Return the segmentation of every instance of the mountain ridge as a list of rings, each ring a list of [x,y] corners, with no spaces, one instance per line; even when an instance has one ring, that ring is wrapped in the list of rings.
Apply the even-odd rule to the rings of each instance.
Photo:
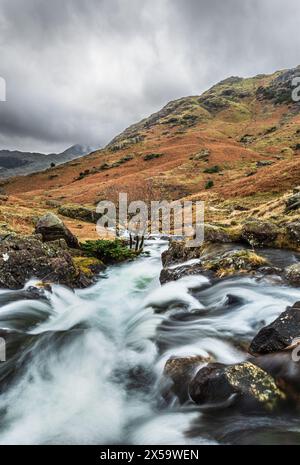
[[[58,165],[71,161],[92,152],[94,149],[86,145],[76,144],[59,153],[51,153],[47,154],[38,152],[26,152],[18,150],[5,150],[7,149],[0,150],[0,178],[7,178],[18,175],[24,175],[29,174],[47,169],[51,164]]]
[[[239,205],[246,208],[259,209],[262,204],[276,199],[300,184],[300,103],[292,100],[292,79],[300,74],[300,66],[289,70],[282,70],[269,75],[260,74],[254,77],[243,78],[232,76],[216,84],[200,95],[184,97],[170,102],[157,112],[128,127],[109,142],[107,146],[75,161],[23,177],[15,177],[4,182],[3,190],[23,203],[30,202],[43,207],[50,202],[60,204],[77,204],[93,206],[102,199],[117,201],[119,192],[128,192],[129,200],[144,199],[162,200],[195,199],[206,200],[207,206]]]

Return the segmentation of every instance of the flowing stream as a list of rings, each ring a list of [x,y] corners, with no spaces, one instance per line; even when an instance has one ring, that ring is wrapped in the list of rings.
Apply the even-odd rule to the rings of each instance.
[[[0,333],[7,339],[7,362],[0,364],[0,444],[197,444],[282,442],[300,443],[300,421],[289,414],[276,417],[232,415],[229,409],[220,414],[189,404],[180,407],[176,398],[166,401],[161,394],[163,381],[162,374],[165,363],[171,355],[212,355],[218,362],[231,363],[242,361],[247,356],[242,348],[256,333],[261,326],[274,320],[288,305],[300,300],[300,290],[277,285],[273,282],[246,277],[230,279],[214,284],[202,276],[192,276],[160,287],[161,253],[167,243],[152,240],[147,246],[151,256],[141,257],[136,261],[109,268],[91,288],[74,292],[61,286],[53,286],[52,292],[46,291],[46,298],[28,300],[21,291],[0,291]]]

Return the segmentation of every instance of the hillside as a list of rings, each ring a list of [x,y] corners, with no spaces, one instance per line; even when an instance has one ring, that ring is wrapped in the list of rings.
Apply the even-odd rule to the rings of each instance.
[[[86,155],[92,151],[90,147],[77,144],[60,153],[55,153],[47,154],[5,150],[0,150],[0,177],[2,179],[17,175],[24,175],[45,170],[52,165],[50,164],[59,165]]]
[[[227,206],[233,204],[254,210],[271,201],[277,202],[288,191],[300,184],[300,104],[292,101],[292,78],[300,75],[300,66],[292,70],[279,71],[271,75],[261,75],[251,78],[231,77],[219,83],[200,96],[190,96],[168,103],[163,109],[129,128],[115,138],[102,150],[96,151],[82,158],[42,172],[15,178],[2,182],[2,188],[20,207],[30,204],[39,208],[49,208],[49,205],[72,204],[94,205],[101,199],[116,199],[119,191],[128,192],[130,199],[164,199],[195,198],[208,200],[208,205],[226,213],[214,216],[223,219],[228,216]]]

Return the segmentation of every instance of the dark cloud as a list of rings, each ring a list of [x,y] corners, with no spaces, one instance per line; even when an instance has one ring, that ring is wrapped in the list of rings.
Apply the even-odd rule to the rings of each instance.
[[[214,83],[230,75],[251,75],[296,66],[300,41],[297,24],[300,11],[298,0],[156,0],[50,0],[2,0],[0,4],[0,73],[7,81],[7,103],[0,102],[0,148],[14,148],[47,151],[60,150],[79,141],[92,145],[103,145],[122,129],[159,108],[170,100],[181,96],[200,93]]]

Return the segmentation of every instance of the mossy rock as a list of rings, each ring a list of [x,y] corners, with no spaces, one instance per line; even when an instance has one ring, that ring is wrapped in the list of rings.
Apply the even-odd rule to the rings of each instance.
[[[253,271],[268,265],[268,261],[263,257],[249,250],[237,250],[235,251],[231,251],[224,253],[221,257],[217,257],[216,259],[204,261],[202,263],[204,269],[212,271],[219,277],[222,277],[234,274],[238,273],[236,272],[243,273]]]
[[[268,221],[264,221],[252,218],[248,220],[243,224],[241,237],[252,246],[256,247],[275,246],[276,241],[282,231],[276,224]]]
[[[77,256],[78,257],[73,257],[73,261],[76,269],[79,273],[82,273],[88,277],[91,278],[97,273],[101,272],[102,271],[106,268],[103,262],[95,257]]]
[[[200,405],[208,403],[221,404],[231,399],[233,403],[237,404],[243,409],[255,410],[260,409],[272,412],[278,409],[286,398],[285,394],[278,388],[273,378],[263,370],[250,362],[246,362],[238,364],[226,366],[218,363],[208,365],[200,370],[195,377],[190,386],[189,392],[193,401]]]

